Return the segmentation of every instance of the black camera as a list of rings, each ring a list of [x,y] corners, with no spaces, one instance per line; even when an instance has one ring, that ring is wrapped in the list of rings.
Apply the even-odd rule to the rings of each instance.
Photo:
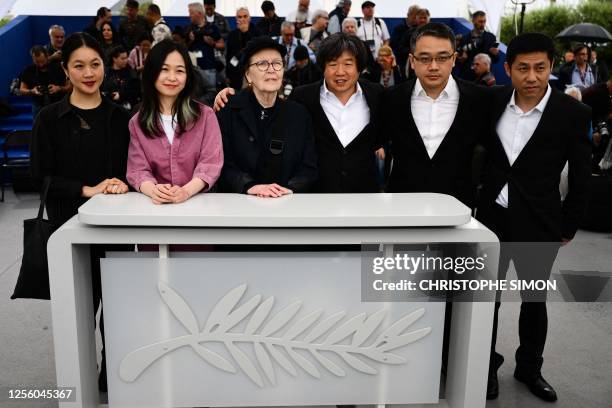
[[[459,47],[458,50],[459,53],[464,53],[462,52],[470,53],[478,49],[481,41],[480,38],[475,38],[469,42]]]
[[[39,93],[43,96],[49,96],[49,85],[39,85],[36,87]]]
[[[593,130],[594,133],[599,133],[601,136],[603,141],[604,138],[609,138],[610,136],[607,122],[606,121],[602,121],[598,123],[597,123]]]

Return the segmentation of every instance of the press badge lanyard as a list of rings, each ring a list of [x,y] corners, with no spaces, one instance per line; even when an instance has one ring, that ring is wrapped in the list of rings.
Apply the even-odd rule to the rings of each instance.
[[[290,65],[289,64],[290,59],[291,55],[291,51],[293,47],[293,41],[289,46],[287,50],[285,58],[286,60],[286,66]]]
[[[375,35],[378,31],[376,27],[376,22],[374,18],[370,21],[372,21],[372,40],[375,40]],[[363,26],[364,28],[364,33],[365,41],[367,42],[368,40],[367,35],[367,31],[365,25],[365,20],[363,20],[364,22]]]

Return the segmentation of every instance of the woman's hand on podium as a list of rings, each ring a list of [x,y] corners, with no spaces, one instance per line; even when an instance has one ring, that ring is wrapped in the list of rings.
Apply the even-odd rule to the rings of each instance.
[[[292,191],[277,184],[273,183],[274,184],[264,184],[256,185],[250,188],[246,193],[250,195],[255,195],[259,197],[268,197],[275,198],[280,197],[287,194],[292,194]]]
[[[116,178],[106,179],[101,182],[95,186],[83,186],[81,196],[86,198],[90,198],[98,194],[105,194],[109,193],[116,194],[120,194],[124,193],[128,191],[127,185],[120,180]],[[115,190],[114,192],[108,190],[110,186],[110,190]],[[112,186],[118,186],[113,189]],[[123,191],[123,186],[125,187],[125,191]]]
[[[114,178],[109,181],[109,183],[104,191],[104,194],[123,194],[127,193],[129,189],[127,185],[122,180],[115,178]]]
[[[140,187],[140,191],[151,198],[153,203],[156,204],[170,203],[173,202],[173,196],[171,190],[172,186],[169,184],[156,184],[151,181],[144,181]]]
[[[180,203],[185,201],[190,198],[191,195],[189,193],[187,189],[188,188],[177,186],[172,186],[171,191],[173,198],[173,203]]]
[[[194,195],[198,193],[204,189],[208,186],[206,182],[199,178],[195,177],[189,182],[183,186],[172,186],[170,190],[173,197],[173,203],[180,203],[185,201]]]

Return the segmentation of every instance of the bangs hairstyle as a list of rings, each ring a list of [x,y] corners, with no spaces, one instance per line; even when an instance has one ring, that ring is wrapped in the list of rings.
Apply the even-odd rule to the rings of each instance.
[[[186,74],[186,81],[184,89],[180,92],[172,107],[172,116],[176,115],[178,134],[184,133],[189,127],[193,127],[199,118],[201,113],[198,104],[194,100],[200,87],[200,83],[191,64],[191,61],[185,48],[169,39],[165,39],[154,46],[148,55],[142,73],[142,103],[139,112],[139,125],[146,137],[155,138],[165,134],[160,121],[160,99],[155,84],[161,72],[166,59],[169,54],[176,51],[181,55],[184,61]]]
[[[426,36],[449,40],[450,41],[453,52],[456,51],[456,39],[454,34],[450,27],[445,24],[441,23],[428,23],[416,29],[410,40],[410,47],[411,53],[414,53],[416,48],[416,44],[419,39]]]
[[[99,43],[95,38],[88,34],[83,32],[76,32],[67,37],[62,47],[62,65],[66,70],[68,67],[68,63],[73,52],[82,47],[93,49],[98,55],[101,61],[104,63],[105,55]]]
[[[359,73],[365,69],[367,58],[367,52],[362,40],[355,36],[350,36],[344,33],[337,33],[330,36],[321,42],[317,56],[317,63],[323,72],[327,63],[337,60],[345,51],[355,56],[356,61]]]
[[[513,38],[508,45],[506,55],[506,61],[510,67],[511,67],[516,58],[519,54],[523,54],[539,52],[545,52],[552,66],[554,58],[555,48],[553,40],[549,37],[540,33],[524,33]]]

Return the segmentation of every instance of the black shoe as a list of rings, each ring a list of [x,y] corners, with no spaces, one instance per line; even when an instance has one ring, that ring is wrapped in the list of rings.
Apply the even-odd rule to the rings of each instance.
[[[540,374],[536,377],[532,378],[520,375],[515,370],[514,376],[517,380],[527,385],[531,393],[535,395],[541,399],[548,402],[553,402],[557,400],[557,395],[554,389]]]
[[[486,396],[487,400],[493,400],[497,398],[499,394],[499,387],[497,373],[499,367],[503,364],[504,360],[503,356],[501,354],[495,353],[490,362],[489,372],[487,386],[487,391]]]
[[[499,386],[498,381],[497,372],[496,370],[489,373],[487,385],[486,399],[489,400],[493,400],[498,398],[499,392]]]

